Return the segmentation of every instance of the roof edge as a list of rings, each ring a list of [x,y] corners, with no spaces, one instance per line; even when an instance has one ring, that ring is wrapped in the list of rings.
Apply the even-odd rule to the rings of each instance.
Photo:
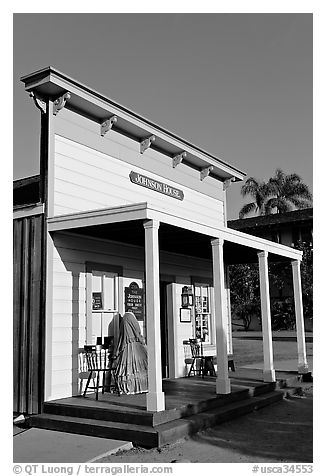
[[[107,97],[95,90],[58,70],[52,66],[48,66],[44,68],[23,76],[19,79],[25,84],[25,89],[29,91],[36,87],[38,82],[43,81],[48,77],[49,82],[51,82],[51,75],[65,81],[82,90],[95,98],[99,99],[129,115],[135,119],[141,121],[149,126],[154,128],[172,138],[186,145],[196,151],[215,161],[225,167],[229,168],[232,171],[231,176],[234,171],[234,176],[237,181],[243,180],[246,175],[246,173],[234,166],[205,150],[180,137],[172,132],[155,123],[149,119],[142,116],[130,109]]]

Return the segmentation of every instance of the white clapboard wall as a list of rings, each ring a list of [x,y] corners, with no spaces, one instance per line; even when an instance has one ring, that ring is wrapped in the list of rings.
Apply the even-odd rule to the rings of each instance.
[[[224,226],[223,201],[204,194],[178,183],[167,179],[150,171],[124,161],[123,157],[119,158],[113,157],[56,134],[55,139],[54,179],[54,216],[83,211],[114,207],[136,203],[145,202],[161,211],[196,222],[210,226]],[[129,175],[131,171],[138,173],[184,191],[184,200],[182,201],[130,182]]]
[[[53,236],[51,270],[47,280],[52,283],[53,295],[49,298],[46,328],[46,374],[45,397],[46,401],[78,394],[80,390],[79,365],[78,359],[79,351],[85,344],[86,330],[86,262],[100,263],[104,266],[118,266],[122,268],[122,287],[128,286],[131,280],[144,280],[144,269],[143,254],[141,248],[104,240],[57,232]],[[177,276],[182,283],[190,283],[192,275],[207,277],[211,277],[211,265],[209,261],[170,253],[161,253],[160,270],[162,274]],[[180,324],[185,329],[188,339],[191,333],[191,324]],[[175,315],[176,325],[179,325],[179,309]],[[123,302],[119,309],[123,312]]]

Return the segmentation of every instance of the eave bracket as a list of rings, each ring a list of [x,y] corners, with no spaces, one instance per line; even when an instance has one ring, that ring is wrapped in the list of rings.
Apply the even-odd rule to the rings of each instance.
[[[64,95],[56,99],[53,103],[53,115],[57,115],[59,111],[65,107],[66,101],[70,99],[71,98],[71,94],[68,92],[67,91]]]
[[[173,156],[173,168],[175,168],[181,163],[183,159],[185,159],[187,155],[185,151],[181,152],[183,153],[175,154],[177,155]]]
[[[113,125],[116,123],[117,123],[118,119],[116,115],[115,114],[101,124],[100,133],[103,138],[107,132],[111,130]]]
[[[39,98],[35,96],[34,92],[30,92],[29,96],[32,98],[35,105],[41,112],[42,114],[46,114],[47,107],[45,102]]]
[[[205,168],[203,168],[200,172],[200,180],[203,181],[210,173],[213,170],[213,166],[209,166]]]
[[[151,143],[155,141],[155,137],[156,136],[152,135],[147,138],[143,139],[140,144],[140,154],[143,154],[149,147],[150,149]]]
[[[231,184],[232,183],[236,181],[235,177],[231,177],[231,178],[224,180],[223,185],[223,191],[227,190]]]

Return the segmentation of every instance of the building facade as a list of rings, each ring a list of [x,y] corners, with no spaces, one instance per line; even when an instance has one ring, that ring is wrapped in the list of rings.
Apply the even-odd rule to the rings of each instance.
[[[41,115],[40,177],[34,178],[40,193],[36,203],[24,204],[23,182],[16,184],[16,194],[22,193],[14,211],[15,229],[15,253],[16,303],[14,319],[17,345],[14,350],[16,392],[14,411],[29,413],[39,412],[43,402],[80,394],[85,383],[80,373],[79,358],[84,345],[93,344],[107,335],[108,325],[116,312],[134,311],[147,342],[149,390],[147,396],[147,409],[156,412],[166,408],[161,378],[178,378],[186,375],[183,341],[192,337],[202,337],[205,352],[216,354],[218,372],[216,382],[216,393],[229,393],[228,354],[232,352],[232,343],[227,265],[233,263],[259,261],[260,273],[264,351],[264,381],[274,381],[267,260],[291,260],[294,280],[298,339],[298,364],[300,372],[307,372],[299,267],[302,255],[300,251],[228,228],[226,221],[226,188],[234,181],[243,180],[244,173],[64,74],[50,67],[22,77],[23,84]],[[184,287],[194,295],[194,305],[184,309],[181,298]],[[34,280],[28,279],[34,271]]]
[[[306,208],[278,214],[266,215],[228,221],[228,227],[237,230],[273,241],[288,246],[296,247],[296,244],[300,241],[312,246],[313,238],[313,208]]]

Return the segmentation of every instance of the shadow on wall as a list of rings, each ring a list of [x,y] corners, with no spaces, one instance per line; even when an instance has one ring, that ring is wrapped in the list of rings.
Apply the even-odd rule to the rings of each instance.
[[[80,394],[82,387],[82,382],[79,377],[86,378],[83,366],[80,360],[80,345],[79,347],[81,327],[82,326],[85,333],[85,325],[81,321],[81,316],[85,316],[86,308],[85,264],[77,261],[73,256],[69,247],[65,247],[64,237],[52,235],[52,237],[55,248],[61,260],[58,270],[62,264],[62,269],[56,277],[54,272],[54,287],[58,287],[59,292],[58,296],[53,302],[53,319],[55,319],[56,311],[56,306],[60,305],[59,310],[63,321],[58,325],[61,327],[62,343],[69,343],[71,350],[69,354],[65,351],[61,357],[66,357],[62,370],[71,371],[71,377],[70,382],[67,382],[67,394],[69,386],[71,395],[76,395]],[[85,295],[81,295],[82,288]]]

